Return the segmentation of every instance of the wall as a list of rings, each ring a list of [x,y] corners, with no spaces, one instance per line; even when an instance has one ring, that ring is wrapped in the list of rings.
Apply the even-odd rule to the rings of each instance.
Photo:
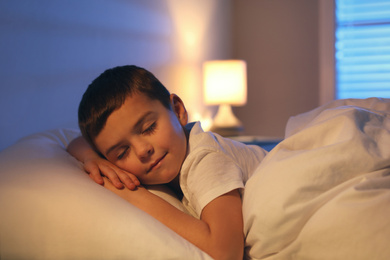
[[[319,2],[328,0],[189,0],[185,1],[175,0],[110,0],[70,0],[65,2],[56,0],[2,0],[0,4],[0,79],[0,150],[28,134],[54,128],[67,127],[77,127],[77,108],[81,96],[88,84],[106,68],[126,64],[136,64],[152,71],[173,92],[178,93],[184,100],[193,120],[216,108],[203,106],[201,89],[202,61],[213,59],[236,58],[247,60],[248,66],[248,104],[234,110],[246,126],[246,134],[280,136],[284,135],[284,127],[289,117],[319,106],[318,15]]]
[[[104,70],[110,67],[127,64],[135,64],[149,69],[166,85],[169,90],[182,96],[193,119],[205,111],[199,89],[201,82],[201,65],[204,60],[229,58],[231,54],[230,34],[231,22],[231,0],[191,0],[187,1],[173,0],[109,0],[71,0],[67,1],[51,0],[1,0],[0,5],[0,94],[0,150],[6,147],[25,135],[50,129],[66,127],[77,128],[77,108],[82,94],[90,82]]]
[[[242,120],[246,130],[246,134],[273,136],[283,136],[286,123],[289,117],[309,110],[319,105],[319,94],[318,79],[319,75],[318,54],[318,1],[308,0],[296,0],[292,1],[284,0],[235,0],[233,7],[233,57],[247,61],[248,71],[248,101],[246,106],[235,108],[236,115]]]

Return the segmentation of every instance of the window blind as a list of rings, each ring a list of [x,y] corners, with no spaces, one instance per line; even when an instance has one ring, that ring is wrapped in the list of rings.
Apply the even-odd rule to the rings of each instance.
[[[336,28],[335,34],[336,86],[336,98],[340,99],[347,98],[356,98],[381,97],[390,98],[390,0],[335,0]]]

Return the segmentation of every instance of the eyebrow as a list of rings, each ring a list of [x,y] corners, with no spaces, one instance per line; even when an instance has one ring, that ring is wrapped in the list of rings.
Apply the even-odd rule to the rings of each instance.
[[[147,111],[142,115],[134,125],[132,129],[132,130],[137,129],[139,129],[150,115],[154,114],[156,112],[151,111]],[[119,147],[123,146],[122,145],[122,141],[119,141],[119,142],[113,145],[109,148],[106,150],[105,155],[106,157],[113,151]]]

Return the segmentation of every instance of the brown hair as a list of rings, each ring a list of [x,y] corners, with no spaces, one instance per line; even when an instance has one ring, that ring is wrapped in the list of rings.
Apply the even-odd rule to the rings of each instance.
[[[160,101],[165,108],[172,109],[170,103],[170,93],[154,75],[145,69],[132,65],[113,67],[105,71],[92,82],[84,93],[78,109],[78,117],[79,127],[83,136],[94,149],[99,152],[94,144],[94,140],[104,127],[108,117],[116,110],[122,106],[126,98],[136,93],[141,93],[152,99]]]

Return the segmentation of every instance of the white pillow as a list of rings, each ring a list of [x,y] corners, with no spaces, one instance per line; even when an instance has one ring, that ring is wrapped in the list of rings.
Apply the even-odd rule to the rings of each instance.
[[[62,129],[28,136],[0,153],[0,253],[1,259],[160,259],[210,259],[207,255],[153,218],[104,188],[94,183],[83,171],[80,163],[67,153],[65,149],[70,140],[80,134],[77,130]],[[167,190],[162,187],[155,187],[153,191],[180,209],[182,204]]]

